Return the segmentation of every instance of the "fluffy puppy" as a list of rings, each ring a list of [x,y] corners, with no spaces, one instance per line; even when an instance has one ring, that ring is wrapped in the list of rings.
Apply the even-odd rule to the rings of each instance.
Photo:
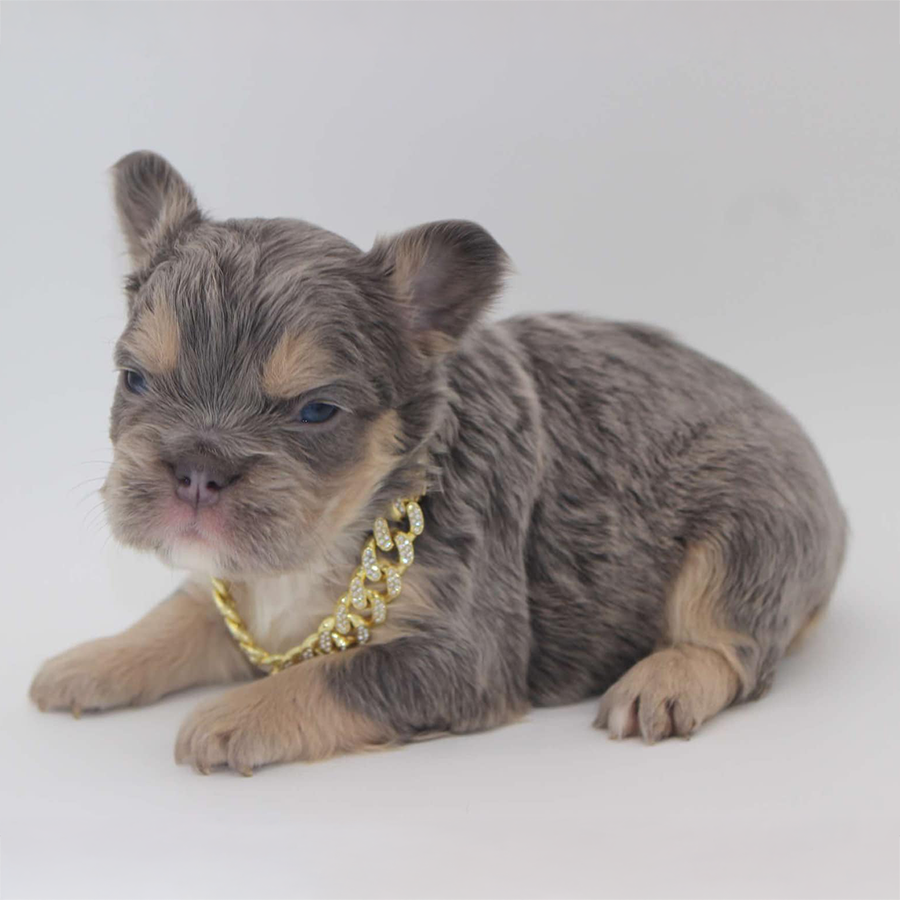
[[[745,379],[655,329],[570,315],[527,316],[486,324],[480,318],[502,283],[507,257],[491,236],[470,222],[436,222],[378,242],[368,253],[309,223],[288,219],[211,220],[202,213],[184,179],[160,156],[139,151],[114,166],[115,202],[135,268],[127,283],[128,321],[114,354],[121,373],[110,416],[114,458],[103,493],[114,536],[191,573],[182,587],[126,632],[71,649],[43,665],[30,692],[41,709],[101,710],[152,701],[192,685],[246,681],[189,715],[176,742],[176,758],[204,771],[223,764],[246,773],[261,765],[497,726],[538,705],[567,703],[602,693],[596,725],[617,738],[686,736],[727,705],[762,695],[787,647],[829,599],[844,553],[845,519],[820,458],[794,419]],[[259,645],[283,652],[314,631],[346,587],[372,523],[397,498],[423,492],[426,527],[389,618],[366,646],[317,655],[268,678],[254,670],[230,635],[210,597],[210,575],[228,581],[237,608]]]

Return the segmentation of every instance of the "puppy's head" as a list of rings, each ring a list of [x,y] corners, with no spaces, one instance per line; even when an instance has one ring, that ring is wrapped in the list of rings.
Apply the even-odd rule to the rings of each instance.
[[[201,213],[187,184],[163,158],[144,152],[127,155],[113,169],[116,206],[135,269],[127,281],[128,321],[114,353],[120,375],[110,418],[114,458],[103,492],[114,534],[127,545],[155,551],[172,564],[235,577],[277,573],[311,565],[346,538],[355,537],[392,497],[415,489],[421,476],[422,448],[435,427],[443,359],[500,288],[507,258],[484,229],[467,222],[435,222],[378,242],[367,254],[340,237],[299,220],[210,220]]]

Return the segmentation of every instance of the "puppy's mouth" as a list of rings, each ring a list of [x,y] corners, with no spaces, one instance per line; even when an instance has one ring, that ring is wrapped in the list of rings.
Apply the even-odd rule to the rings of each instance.
[[[186,527],[180,528],[169,535],[171,541],[182,541],[188,543],[197,543],[211,545],[215,543],[214,538],[198,523],[192,523]]]
[[[183,557],[188,556],[195,559],[201,555],[211,559],[228,548],[228,513],[221,503],[211,507],[196,507],[174,498],[164,505],[159,523],[159,535],[160,541],[171,561],[176,562]]]
[[[303,542],[303,525],[286,516],[262,495],[257,494],[249,480],[233,490],[224,491],[216,500],[180,496],[170,480],[136,476],[124,477],[114,469],[104,491],[108,517],[115,537],[126,546],[153,553],[169,567],[199,575],[235,579],[288,571],[308,549]]]

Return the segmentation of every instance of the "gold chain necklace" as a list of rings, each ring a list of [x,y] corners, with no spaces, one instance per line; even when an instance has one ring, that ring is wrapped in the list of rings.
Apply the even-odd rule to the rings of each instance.
[[[386,517],[375,518],[371,537],[366,541],[361,554],[361,563],[351,577],[347,591],[337,601],[333,614],[324,618],[316,630],[300,644],[282,653],[270,653],[255,642],[239,613],[227,583],[217,578],[212,578],[213,598],[233,638],[251,663],[269,674],[274,674],[301,661],[330,653],[336,648],[340,651],[369,641],[372,628],[386,622],[387,606],[400,595],[402,588],[401,577],[414,561],[413,542],[424,531],[424,517],[419,503],[420,497],[407,500],[397,500],[391,506],[391,517],[397,521],[407,517],[409,530],[392,529]],[[397,553],[397,562],[382,560],[376,551],[388,552],[395,549]],[[378,583],[384,580],[384,591],[378,591],[366,586],[366,581]]]

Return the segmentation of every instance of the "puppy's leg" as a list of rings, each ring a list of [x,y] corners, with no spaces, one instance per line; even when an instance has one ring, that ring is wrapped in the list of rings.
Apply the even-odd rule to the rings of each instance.
[[[675,735],[687,737],[703,722],[731,703],[738,694],[739,677],[718,651],[689,644],[681,644],[654,653],[637,663],[603,695],[595,726],[607,728],[614,739],[640,734],[649,743]]]
[[[176,741],[176,762],[192,764],[203,773],[223,764],[246,775],[261,765],[296,760],[316,760],[339,753],[405,742],[429,734],[479,730],[511,720],[525,711],[526,701],[512,686],[507,690],[498,681],[490,689],[479,675],[480,651],[461,640],[453,646],[420,636],[403,636],[385,643],[308,661],[233,691],[200,706],[185,722]]]
[[[649,743],[674,735],[688,736],[702,723],[741,696],[747,696],[755,685],[759,647],[753,638],[726,625],[726,576],[724,560],[715,541],[705,541],[691,545],[665,604],[665,634],[659,650],[637,663],[603,694],[595,726],[609,729],[612,738],[640,735]]]
[[[207,592],[188,582],[130,628],[118,635],[102,638],[79,645],[47,661],[34,678],[30,691],[31,698],[42,710],[67,708],[78,714],[82,710],[101,710],[125,705],[150,703],[169,693],[195,685],[226,682],[251,677],[251,670],[225,628]]]
[[[186,719],[177,738],[175,756],[178,763],[190,763],[206,775],[212,767],[226,765],[246,775],[262,765],[300,759],[313,760],[339,753],[392,742],[397,739],[396,731],[342,705],[329,687],[329,670],[344,662],[336,657],[304,662],[276,674],[232,690],[201,705]]]

